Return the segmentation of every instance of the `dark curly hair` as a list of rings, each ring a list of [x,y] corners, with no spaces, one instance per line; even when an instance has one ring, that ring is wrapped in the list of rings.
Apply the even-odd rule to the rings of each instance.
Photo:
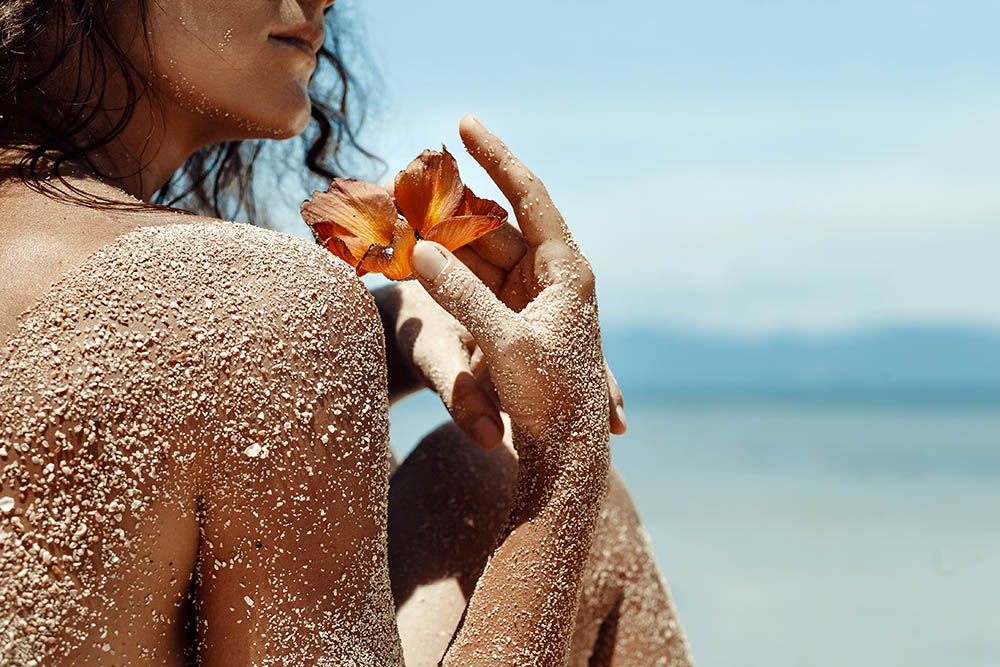
[[[63,166],[82,165],[105,177],[86,157],[120,135],[133,117],[138,100],[152,92],[136,64],[131,61],[109,28],[116,0],[0,0],[0,145],[19,145],[14,124],[30,124],[32,141],[16,163],[1,165],[0,178],[16,177],[36,191],[93,208],[135,210],[174,207],[206,215],[234,219],[242,212],[251,223],[256,217],[253,168],[267,141],[229,141],[205,146],[193,154],[147,204],[125,204],[102,199],[73,186],[64,176]],[[286,160],[295,149],[304,152],[303,193],[345,172],[341,159],[347,149],[376,162],[374,156],[359,145],[356,137],[362,120],[360,82],[349,73],[343,59],[344,35],[342,16],[331,7],[326,10],[326,42],[318,54],[319,65],[310,85],[311,119],[305,132],[282,149]],[[69,63],[78,64],[73,95],[66,99],[45,99],[59,113],[31,114],[20,101],[39,91],[41,83]],[[81,132],[92,129],[95,118],[105,108],[106,82],[119,76],[125,87],[125,102],[110,127],[85,142],[77,142]],[[142,26],[148,23],[148,0],[133,0],[137,5]],[[55,52],[39,45],[57,43]]]

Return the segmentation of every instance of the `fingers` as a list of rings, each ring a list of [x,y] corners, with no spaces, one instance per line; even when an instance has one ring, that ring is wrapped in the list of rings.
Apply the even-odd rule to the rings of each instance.
[[[442,386],[432,385],[439,394],[455,423],[481,447],[487,450],[493,449],[501,443],[503,435],[503,427],[498,407],[486,391],[482,388],[468,368],[452,375],[450,382]]]
[[[527,243],[522,233],[508,222],[504,225],[473,241],[469,246],[485,260],[507,271],[512,270],[524,256],[527,250]]]
[[[465,327],[488,356],[499,351],[504,341],[516,333],[522,318],[500,302],[497,297],[472,271],[441,245],[426,240],[418,242],[414,251],[412,263],[416,276],[431,297]]]
[[[544,186],[510,151],[499,139],[489,132],[474,116],[468,115],[461,120],[460,133],[467,150],[488,173],[512,205],[520,228],[529,245],[536,246],[547,240],[568,238],[569,233],[564,221],[552,202]]]
[[[605,368],[609,393],[610,411],[610,429],[613,434],[617,435],[621,435],[625,433],[627,428],[624,412],[624,403],[623,394],[610,368],[605,360]]]
[[[499,294],[507,278],[507,272],[484,259],[482,256],[467,246],[456,249],[453,254],[462,262],[496,294]]]
[[[558,241],[547,241],[538,247],[535,255],[534,272],[539,288],[543,289],[549,285],[562,284],[572,285],[583,297],[588,297],[594,293],[595,285],[594,275],[589,264],[581,254],[566,244]]]

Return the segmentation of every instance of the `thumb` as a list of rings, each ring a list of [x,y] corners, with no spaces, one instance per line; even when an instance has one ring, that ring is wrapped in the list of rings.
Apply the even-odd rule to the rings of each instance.
[[[414,250],[412,264],[418,280],[433,299],[465,327],[485,352],[489,353],[497,350],[520,317],[501,302],[489,288],[449,251],[437,243],[421,239]]]

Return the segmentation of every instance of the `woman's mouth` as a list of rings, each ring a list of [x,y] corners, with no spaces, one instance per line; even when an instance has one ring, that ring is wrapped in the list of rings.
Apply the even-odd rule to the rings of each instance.
[[[311,45],[305,40],[297,37],[269,35],[269,39],[274,41],[296,49],[308,56],[311,60],[316,61],[316,54]]]

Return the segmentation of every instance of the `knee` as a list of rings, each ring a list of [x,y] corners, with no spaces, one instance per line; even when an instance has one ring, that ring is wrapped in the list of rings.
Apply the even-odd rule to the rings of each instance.
[[[448,577],[456,577],[464,592],[469,595],[507,517],[517,481],[517,460],[512,450],[502,447],[489,451],[482,450],[451,422],[441,426],[425,437],[399,467],[390,480],[388,516],[389,559],[397,601],[406,598],[411,587]]]
[[[621,586],[634,566],[638,556],[649,549],[648,538],[640,520],[637,510],[624,481],[616,469],[612,467],[609,474],[607,495],[601,509],[593,535],[590,556],[591,568],[603,571],[604,575],[613,574],[608,582],[615,586]]]
[[[482,450],[452,422],[440,426],[425,437],[399,467],[390,480],[388,517],[389,525],[389,557],[396,584],[417,578],[424,582],[447,576],[458,576],[463,588],[471,590],[507,519],[517,484],[518,467],[516,455],[508,443],[491,451]],[[612,466],[608,481],[608,492],[594,532],[588,569],[598,575],[604,585],[617,589],[643,546],[644,533],[630,495],[619,473]]]
[[[512,449],[502,446],[490,451],[483,450],[452,422],[447,422],[426,435],[397,469],[390,480],[390,509],[427,512],[431,511],[440,518],[447,518],[457,513],[464,514],[506,510],[515,490],[517,477],[517,459]]]

